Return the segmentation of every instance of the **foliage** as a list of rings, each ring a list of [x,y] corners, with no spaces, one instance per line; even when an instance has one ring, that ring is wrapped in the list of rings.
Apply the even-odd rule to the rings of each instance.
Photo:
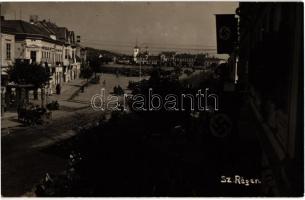
[[[101,72],[101,66],[102,62],[98,55],[95,55],[88,59],[89,61],[89,65],[92,71],[96,76],[96,72],[97,73]]]
[[[214,161],[204,162],[200,159],[196,160],[196,164],[184,160],[190,155],[194,156],[191,147],[195,139],[200,146],[198,154],[200,158],[204,155],[205,148],[213,148],[213,143],[205,145],[199,143],[198,138],[191,139],[187,139],[185,132],[196,134],[195,127],[202,126],[203,120],[198,120],[197,124],[187,126],[184,124],[175,128],[171,122],[172,120],[161,115],[158,116],[166,123],[162,123],[167,127],[160,128],[159,119],[149,121],[134,113],[127,114],[120,112],[113,112],[111,118],[105,122],[80,132],[71,142],[60,144],[64,147],[71,146],[71,154],[69,155],[67,168],[63,174],[57,175],[53,175],[47,174],[43,180],[36,188],[36,196],[64,197],[67,196],[71,197],[76,196],[80,197],[89,196],[151,196],[192,195],[192,190],[199,192],[208,192],[210,188],[201,187],[195,188],[198,176],[204,168],[208,173],[203,181],[207,184],[215,179],[215,174],[207,175],[210,173],[209,166]],[[165,145],[157,144],[161,139]],[[197,129],[201,134],[205,129]],[[180,144],[181,140],[189,144]],[[188,153],[185,157],[181,152]],[[160,135],[156,137],[156,133]]]
[[[42,67],[41,65],[24,63],[17,63],[8,70],[9,80],[18,84],[33,84],[35,88],[39,88],[46,84],[50,79],[50,73],[48,67]]]
[[[184,72],[187,76],[190,76],[192,73],[192,71],[188,69],[185,69]]]
[[[82,64],[81,71],[80,77],[81,76],[83,78],[88,79],[93,75],[93,71],[92,70],[89,66],[90,65],[84,64]]]
[[[196,59],[194,65],[197,66],[204,66],[207,58],[207,55],[205,54],[198,54],[196,57]]]
[[[18,114],[18,120],[19,120],[24,123],[29,125],[42,124],[43,124],[44,120],[43,118],[44,116],[49,117],[45,114],[47,113],[46,109],[37,107],[33,107],[35,108],[26,109],[24,108],[20,108],[17,110]]]
[[[56,101],[52,101],[52,102],[46,105],[47,109],[52,110],[59,110],[59,103]]]
[[[116,88],[116,85],[113,89],[113,93],[117,95],[123,95],[124,93],[124,91],[120,85],[119,84]]]

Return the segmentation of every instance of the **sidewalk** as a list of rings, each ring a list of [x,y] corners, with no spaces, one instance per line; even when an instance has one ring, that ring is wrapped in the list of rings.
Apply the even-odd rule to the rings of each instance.
[[[16,128],[22,126],[22,123],[18,122],[18,117],[17,112],[7,111],[9,112],[5,112],[1,118],[1,136],[6,135],[10,133],[9,129],[12,128]]]
[[[86,84],[87,81],[83,79],[76,79],[66,83],[63,83],[62,86],[61,95],[54,94],[50,96],[46,97],[48,98],[48,102],[54,101],[58,101],[60,105],[60,110],[56,111],[51,111],[53,112],[52,117],[54,119],[64,116],[66,112],[72,112],[83,108],[88,107],[88,104],[85,105],[78,102],[74,102],[68,101],[69,99],[79,91],[82,85]],[[17,112],[9,111],[5,112],[3,116],[1,116],[1,129],[4,133],[3,132],[2,136],[7,134],[5,130],[22,126],[22,123],[18,122],[17,117],[18,117]],[[30,101],[39,105],[41,100],[37,100],[32,100]]]
[[[79,91],[82,85],[86,84],[87,80],[83,79],[76,79],[69,82],[63,83],[61,86],[61,95],[53,94],[50,96],[49,97],[50,100],[54,99],[55,100],[59,100],[57,99],[63,100],[67,100],[72,97],[75,93]]]

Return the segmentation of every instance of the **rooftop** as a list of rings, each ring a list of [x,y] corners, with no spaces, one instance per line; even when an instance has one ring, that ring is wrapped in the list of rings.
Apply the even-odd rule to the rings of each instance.
[[[44,36],[45,37],[49,37],[49,33],[44,29],[40,27],[25,21],[21,20],[1,20],[1,32],[5,33],[18,34],[38,35]]]
[[[74,32],[73,31],[69,31],[67,28],[63,27],[58,27],[55,23],[49,22],[45,20],[32,22],[32,23],[21,20],[5,20],[1,16],[1,32],[4,33],[11,34],[15,35],[16,39],[22,39],[26,37],[33,37],[50,41],[62,43],[66,42],[75,44]],[[57,37],[55,41],[55,37],[51,38],[52,35]]]

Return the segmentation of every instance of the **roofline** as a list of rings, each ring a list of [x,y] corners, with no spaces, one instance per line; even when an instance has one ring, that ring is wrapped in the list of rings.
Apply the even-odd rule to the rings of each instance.
[[[21,38],[37,38],[48,42],[57,43],[55,44],[69,45],[74,46],[74,44],[67,44],[66,41],[56,40],[54,40],[51,38],[42,34],[23,33],[18,33],[11,31],[2,31],[1,29],[1,33],[9,34],[14,35],[16,36],[14,37],[18,39],[17,40]],[[49,34],[56,35],[57,37],[57,33],[56,33],[48,27],[46,27],[42,24],[44,23],[40,23],[47,33],[48,32]],[[22,22],[33,25],[38,27],[40,26],[35,25],[23,20],[5,20],[8,21],[18,21],[19,23]],[[59,27],[56,29],[65,29],[65,31],[72,32],[75,36],[75,32],[73,31],[68,31],[70,30],[66,27]],[[23,27],[23,26],[21,23],[20,25]],[[49,33],[52,32],[54,33]],[[39,22],[41,22],[40,20]]]
[[[4,31],[2,29],[0,33],[2,34],[13,35],[15,36],[15,34],[9,31]]]
[[[11,34],[15,35],[15,40],[26,39],[39,39],[47,42],[59,44],[63,45],[64,43],[58,40],[54,40],[50,38],[48,38],[44,36],[39,34],[35,34],[21,33],[11,33]]]

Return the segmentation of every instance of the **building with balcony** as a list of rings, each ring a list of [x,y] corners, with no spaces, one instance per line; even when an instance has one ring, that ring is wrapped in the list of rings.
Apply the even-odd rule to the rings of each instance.
[[[31,17],[31,23],[32,23],[48,32],[50,36],[51,37],[63,43],[63,47],[62,52],[59,56],[60,56],[60,63],[63,67],[62,72],[63,81],[66,82],[79,78],[80,72],[80,61],[76,59],[77,49],[77,44],[75,35],[74,31],[70,31],[65,27],[60,27],[56,25],[56,24],[49,21],[44,20],[40,21],[39,22],[38,17]]]

